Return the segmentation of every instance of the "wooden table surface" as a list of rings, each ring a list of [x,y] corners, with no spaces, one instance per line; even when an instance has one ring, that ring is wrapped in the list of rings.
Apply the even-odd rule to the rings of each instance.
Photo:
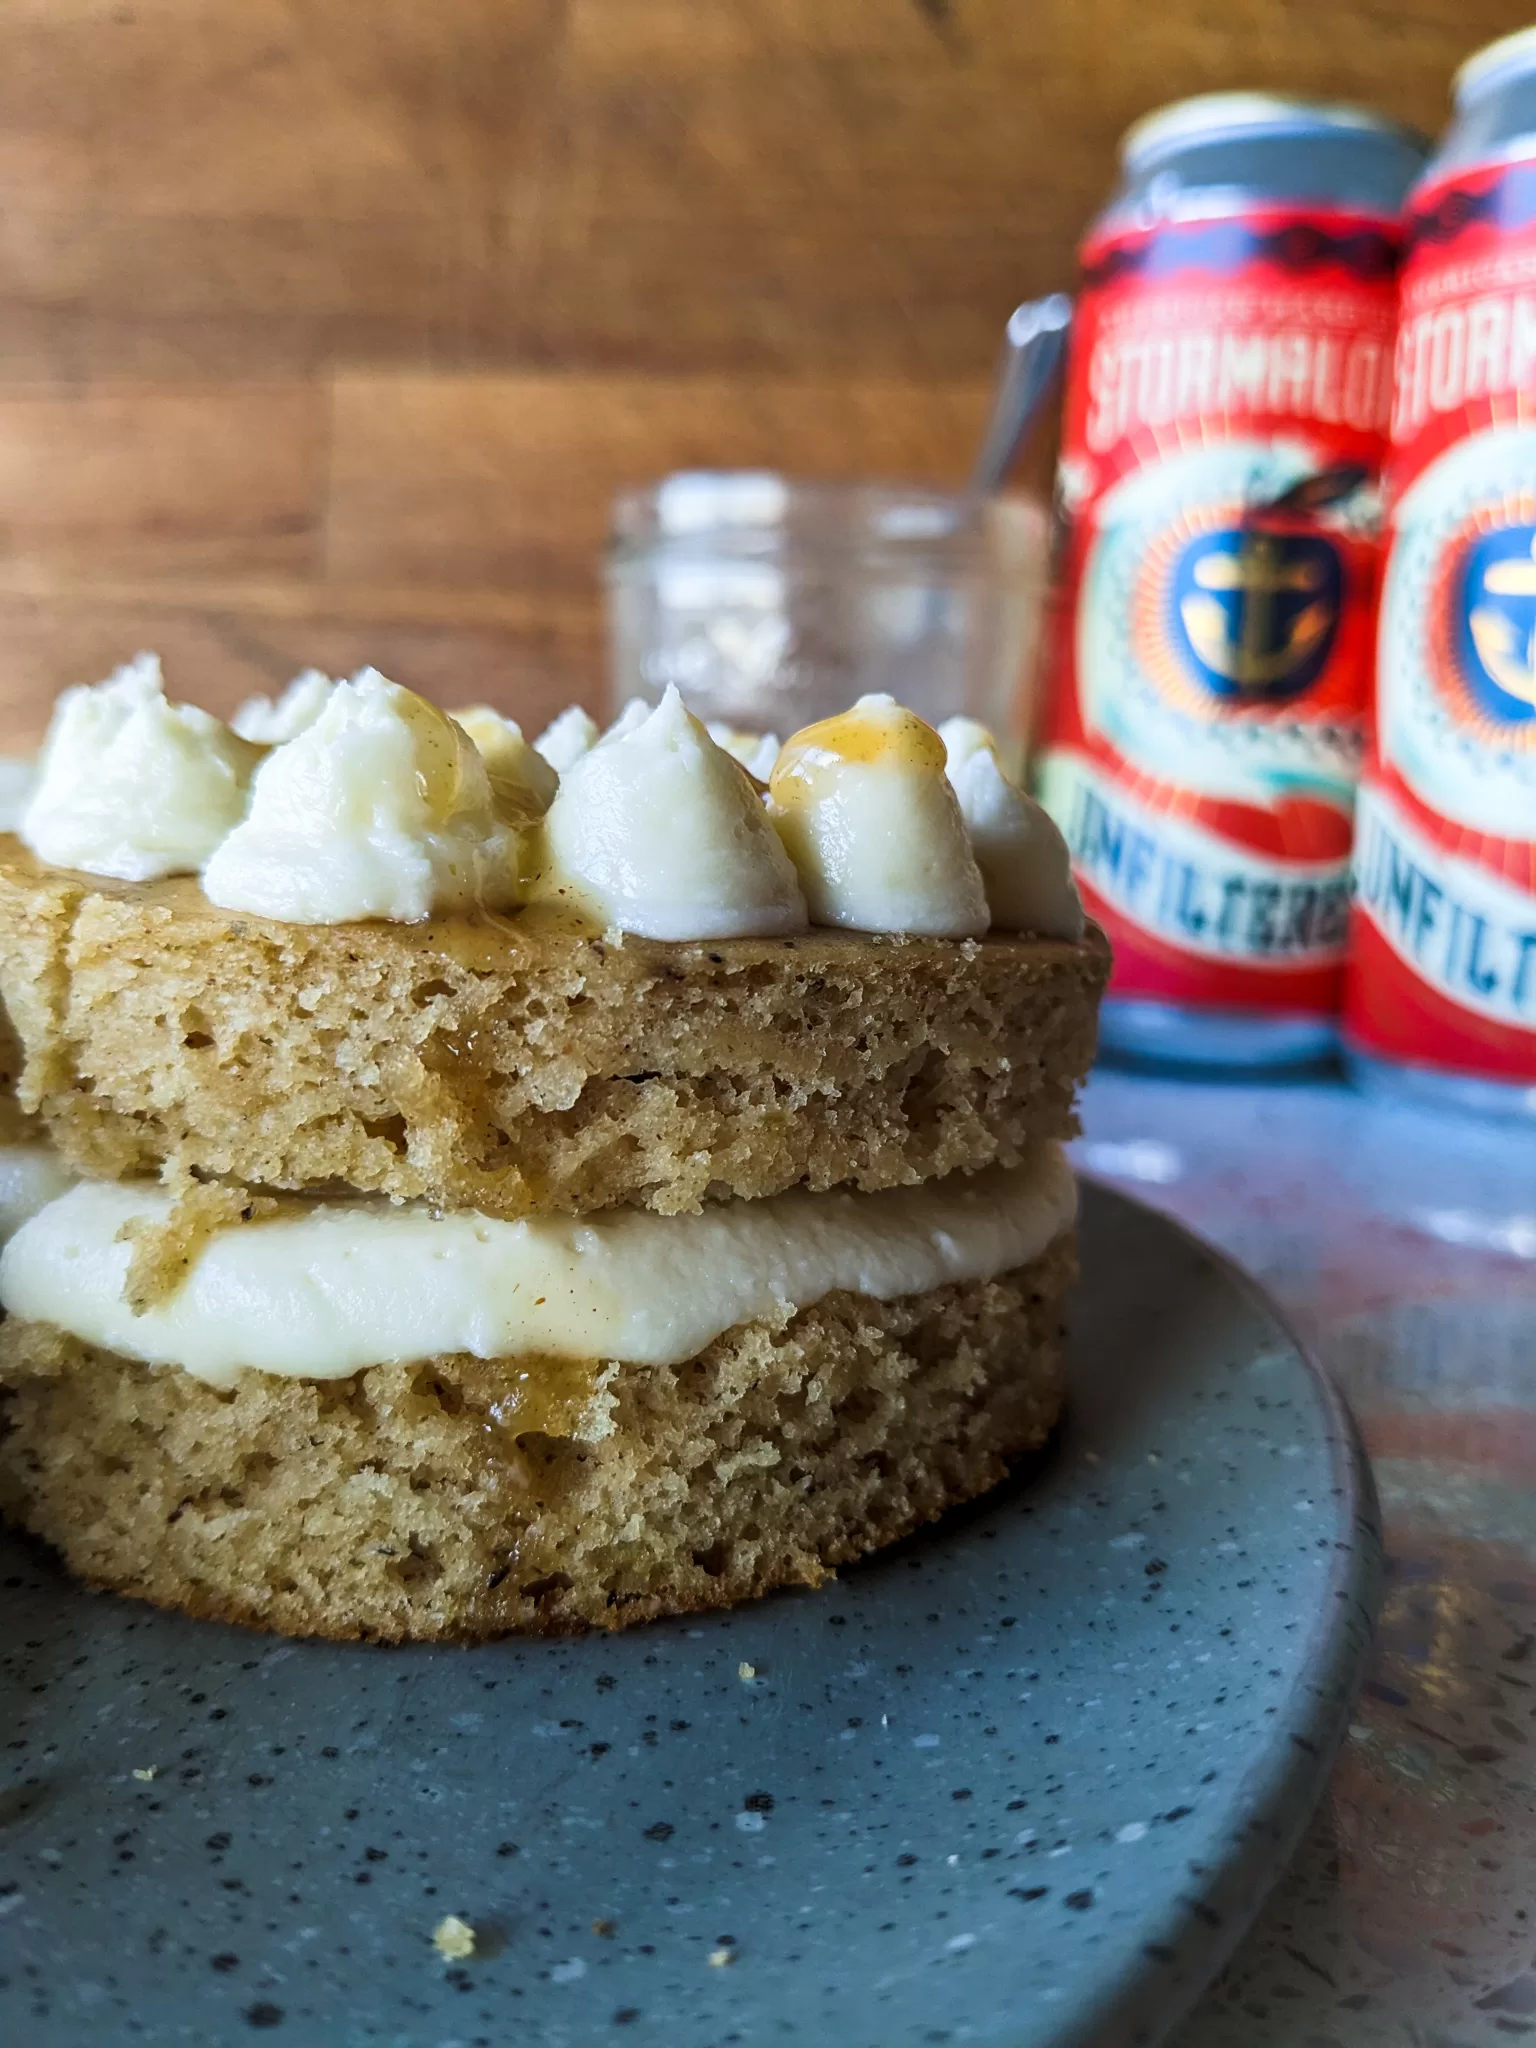
[[[174,689],[220,708],[312,661],[342,672],[367,659],[449,701],[487,695],[537,720],[571,696],[602,697],[602,631],[597,559],[612,491],[681,464],[771,464],[804,474],[959,477],[976,434],[1000,322],[1018,298],[1070,282],[1076,236],[1110,183],[1116,135],[1145,108],[1193,91],[1250,84],[1361,98],[1431,128],[1442,122],[1453,64],[1523,18],[1515,0],[479,0],[238,0],[10,0],[0,28],[0,745],[34,742],[54,691],[148,645],[163,652]]]

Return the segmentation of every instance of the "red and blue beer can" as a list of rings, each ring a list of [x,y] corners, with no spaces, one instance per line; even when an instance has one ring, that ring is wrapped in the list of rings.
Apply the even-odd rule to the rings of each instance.
[[[1231,93],[1183,103],[1147,118],[1124,139],[1122,189],[1087,235],[1068,373],[1058,491],[1061,528],[1047,708],[1037,762],[1042,797],[1067,835],[1084,900],[1114,941],[1115,968],[1100,1032],[1108,1056],[1185,1066],[1263,1069],[1308,1064],[1334,1051],[1347,943],[1353,809],[1364,744],[1379,556],[1380,476],[1391,412],[1399,211],[1426,152],[1420,137],[1358,109]]]
[[[1374,718],[1359,803],[1353,945],[1344,1028],[1350,1069],[1368,1086],[1475,1109],[1536,1114],[1536,29],[1506,39],[1471,58],[1456,77],[1454,121],[1407,202],[1387,489],[1387,549],[1376,640]]]

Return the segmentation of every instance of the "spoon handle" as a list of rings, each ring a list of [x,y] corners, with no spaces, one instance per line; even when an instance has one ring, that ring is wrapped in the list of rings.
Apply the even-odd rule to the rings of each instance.
[[[1056,382],[1064,357],[1073,306],[1068,295],[1059,293],[1018,306],[1007,322],[992,407],[967,489],[974,495],[990,494],[1000,487],[1023,440]]]

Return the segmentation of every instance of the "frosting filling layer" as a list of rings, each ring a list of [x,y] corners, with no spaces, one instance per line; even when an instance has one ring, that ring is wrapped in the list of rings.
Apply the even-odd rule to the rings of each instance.
[[[36,1142],[0,1145],[0,1245],[4,1244],[25,1222],[73,1186],[74,1178],[48,1143]]]
[[[839,1289],[886,1300],[956,1282],[988,1279],[1038,1258],[1075,1218],[1076,1186],[1060,1147],[1048,1145],[1021,1166],[873,1193],[795,1190],[769,1199],[720,1203],[695,1216],[660,1216],[638,1209],[513,1221],[369,1201],[291,1202],[277,1217],[220,1230],[200,1248],[175,1294],[139,1314],[124,1299],[132,1245],[124,1230],[167,1222],[173,1198],[152,1183],[82,1183],[38,1209],[0,1255],[0,1302],[10,1314],[52,1324],[83,1341],[147,1363],[175,1365],[214,1385],[229,1385],[243,1368],[314,1379],[345,1377],[372,1366],[464,1351],[482,1358],[548,1356],[649,1364],[680,1364],[739,1322],[778,1323]]]

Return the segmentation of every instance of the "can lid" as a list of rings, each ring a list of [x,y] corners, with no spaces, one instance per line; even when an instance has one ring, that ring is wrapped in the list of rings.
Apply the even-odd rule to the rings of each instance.
[[[1491,87],[1521,73],[1536,71],[1536,25],[1512,33],[1485,46],[1466,59],[1455,73],[1453,83],[1453,105],[1460,112],[1482,98]]]
[[[1354,105],[1257,92],[1225,92],[1200,95],[1163,107],[1141,118],[1125,132],[1120,145],[1120,160],[1129,172],[1142,173],[1191,144],[1250,136],[1278,137],[1349,133],[1381,137],[1397,144],[1414,132],[1384,117]]]

